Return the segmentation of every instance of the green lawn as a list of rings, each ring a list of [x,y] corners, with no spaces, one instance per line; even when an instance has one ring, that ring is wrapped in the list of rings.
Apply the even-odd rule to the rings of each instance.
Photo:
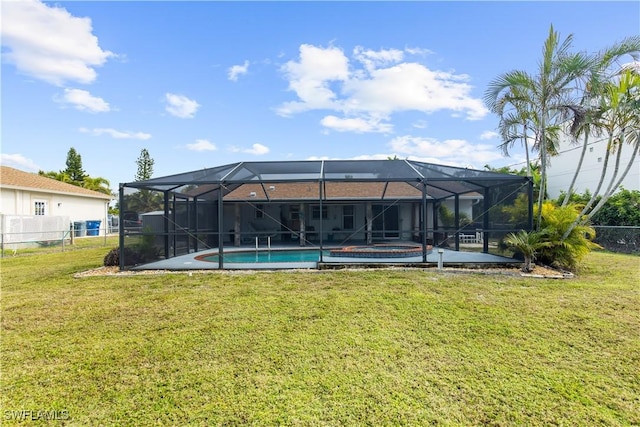
[[[46,422],[50,425],[314,425],[640,425],[640,259],[636,257],[593,252],[574,280],[530,279],[496,275],[438,273],[432,270],[379,270],[312,272],[176,274],[73,278],[73,273],[99,266],[109,247],[2,259],[1,425],[12,425],[20,414],[44,418],[53,414],[68,420]]]

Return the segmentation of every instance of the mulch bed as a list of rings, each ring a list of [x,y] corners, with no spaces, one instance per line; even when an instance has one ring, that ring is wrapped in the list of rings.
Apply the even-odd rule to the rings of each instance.
[[[431,272],[458,274],[473,274],[504,275],[528,278],[565,279],[574,278],[573,273],[561,271],[549,267],[536,265],[532,273],[525,273],[517,268],[471,268],[467,269],[463,268],[445,268],[439,270],[432,268],[427,270]],[[196,274],[252,274],[256,270],[219,270],[215,269],[207,270],[182,270],[178,271],[166,270],[138,270],[134,271],[130,270],[120,271],[118,267],[99,267],[99,268],[77,273],[73,276],[77,278],[101,276],[124,277],[139,275],[185,274],[191,275]],[[388,270],[401,269],[406,270],[406,267],[387,267]],[[277,270],[279,272],[294,272],[302,270]],[[303,270],[304,272],[322,271],[320,270]],[[260,270],[260,272],[268,272],[272,270]]]

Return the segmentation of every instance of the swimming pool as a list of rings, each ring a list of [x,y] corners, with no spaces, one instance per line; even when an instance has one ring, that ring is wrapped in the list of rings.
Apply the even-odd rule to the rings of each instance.
[[[224,253],[224,263],[287,263],[310,262],[319,262],[320,250],[303,250],[297,249],[295,250],[282,250],[260,251],[252,251],[230,252]],[[218,254],[206,254],[196,257],[196,260],[219,263],[219,258]]]

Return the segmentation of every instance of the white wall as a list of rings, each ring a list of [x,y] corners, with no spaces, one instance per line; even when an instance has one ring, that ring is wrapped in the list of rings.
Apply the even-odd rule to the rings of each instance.
[[[551,158],[548,173],[548,193],[551,198],[557,198],[562,191],[567,191],[576,169],[582,150],[582,144],[572,145],[566,140],[560,144],[560,155]],[[576,183],[575,192],[582,193],[588,188],[592,193],[598,185],[602,171],[602,167],[606,150],[607,141],[600,137],[589,145]],[[636,156],[632,166],[622,185],[629,190],[640,190],[640,156]],[[622,151],[619,176],[630,160],[632,152],[631,145],[625,145]],[[615,165],[615,154],[610,154],[606,177],[603,186],[606,190]]]
[[[0,210],[2,214],[9,215],[35,215],[35,205],[36,201],[41,201],[45,203],[46,207],[45,216],[68,216],[71,222],[77,221],[96,220],[101,220],[101,229],[106,224],[107,206],[108,200],[94,199],[86,197],[51,193],[3,188],[1,192],[1,200]]]

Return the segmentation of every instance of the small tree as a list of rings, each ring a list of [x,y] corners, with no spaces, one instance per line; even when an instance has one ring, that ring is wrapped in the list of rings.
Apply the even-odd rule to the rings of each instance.
[[[538,251],[545,247],[549,247],[551,243],[546,240],[547,231],[545,230],[529,232],[522,230],[517,233],[510,233],[505,237],[504,242],[507,246],[514,249],[523,255],[524,259],[524,264],[521,270],[526,273],[530,273],[534,268],[533,260],[535,261]]]
[[[100,177],[92,177],[85,172],[82,166],[82,159],[79,153],[72,147],[68,151],[66,162],[66,168],[58,172],[52,171],[47,172],[40,170],[37,174],[56,180],[106,194],[113,195],[110,187],[110,183],[107,179]]]
[[[138,212],[148,212],[158,210],[162,208],[162,196],[156,192],[145,189],[141,189],[134,194],[125,196],[125,202],[126,210]],[[142,181],[150,179],[153,174],[154,161],[151,157],[147,149],[142,149],[140,154],[136,162],[138,167],[135,179],[137,181]]]
[[[75,185],[82,186],[83,181],[87,176],[86,172],[82,169],[82,159],[80,154],[71,146],[67,154],[66,165],[66,169],[60,172],[69,177],[71,183]]]
[[[150,179],[152,177],[153,173],[154,160],[151,157],[147,149],[143,148],[136,162],[137,166],[137,172],[135,177],[135,181],[142,181]]]

